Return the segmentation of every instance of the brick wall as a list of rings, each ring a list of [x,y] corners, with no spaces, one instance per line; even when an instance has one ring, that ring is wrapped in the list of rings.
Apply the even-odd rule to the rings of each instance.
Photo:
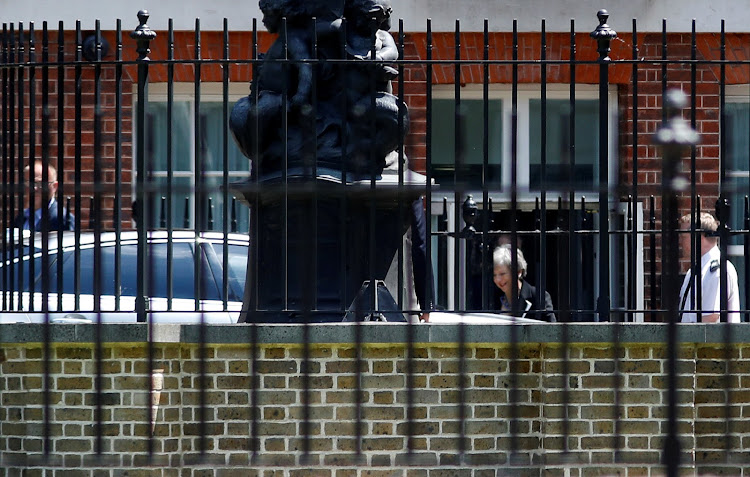
[[[250,327],[209,327],[209,346],[199,348],[196,327],[184,327],[168,339],[156,338],[154,363],[161,375],[149,380],[146,343],[130,340],[146,334],[145,327],[108,328],[102,348],[102,457],[96,458],[95,392],[96,358],[92,327],[54,326],[50,359],[50,412],[51,456],[43,461],[43,350],[40,327],[1,326],[0,400],[0,475],[40,475],[43,469],[58,466],[69,475],[284,475],[352,476],[357,475],[494,475],[496,468],[527,475],[655,475],[661,472],[660,460],[666,426],[666,364],[665,329],[663,325],[627,325],[618,350],[610,342],[612,328],[606,325],[571,325],[566,377],[560,325],[522,326],[519,346],[511,346],[508,326],[471,326],[461,362],[455,326],[420,325],[413,350],[403,344],[404,326],[364,326],[361,359],[361,460],[356,460],[356,348],[351,345],[352,326],[324,325],[311,330],[307,386],[303,374],[305,354],[300,327],[258,327],[257,363],[253,374],[252,347],[247,344]],[[684,467],[700,472],[746,475],[750,467],[745,449],[750,443],[750,428],[744,418],[750,405],[746,382],[750,377],[750,347],[738,343],[730,348],[731,376],[726,380],[726,356],[719,326],[681,327],[677,398]],[[153,467],[148,467],[148,382],[159,388],[153,431]],[[732,460],[725,462],[725,411],[730,410]],[[308,403],[309,455],[303,460],[305,399]],[[465,462],[459,462],[462,392],[465,405],[463,427]],[[407,456],[408,415],[413,421],[412,456]],[[200,391],[201,355],[205,358],[205,394]],[[205,428],[200,429],[200,400],[205,402]],[[408,407],[407,381],[413,385],[413,407]],[[746,343],[745,330],[735,326],[737,340]],[[251,435],[257,435],[258,452],[253,459]],[[519,452],[511,461],[512,431]],[[619,461],[615,462],[615,433],[619,435]],[[254,432],[251,400],[255,400],[257,421]],[[459,384],[461,367],[465,370],[463,392]],[[566,425],[569,453],[563,455]],[[616,369],[622,386],[614,392]],[[251,392],[253,375],[257,380],[257,392]]]

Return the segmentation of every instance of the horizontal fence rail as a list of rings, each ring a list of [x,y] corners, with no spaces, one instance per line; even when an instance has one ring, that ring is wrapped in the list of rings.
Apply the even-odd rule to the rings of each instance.
[[[408,32],[373,24],[363,37],[352,36],[357,22],[338,18],[335,35],[310,19],[280,18],[278,35],[259,30],[256,20],[248,31],[202,32],[197,19],[194,31],[152,31],[142,10],[137,28],[67,25],[3,24],[0,76],[2,100],[0,342],[9,344],[0,394],[10,407],[1,413],[0,425],[13,432],[25,409],[15,380],[38,377],[38,401],[36,462],[22,460],[12,438],[0,440],[0,464],[74,466],[56,417],[72,362],[87,362],[82,421],[93,423],[90,466],[188,465],[206,463],[270,466],[447,465],[472,469],[520,466],[542,472],[546,465],[633,463],[675,475],[684,466],[747,466],[742,410],[743,324],[750,319],[750,56],[747,33],[712,32],[648,32],[612,30],[606,10],[597,13],[598,23],[572,24],[567,32],[519,33],[515,20],[505,32],[463,31],[457,20],[455,32]],[[146,443],[125,460],[110,432],[125,399],[138,415],[126,429]],[[63,324],[85,324],[81,347],[58,344]],[[687,319],[721,322],[708,338],[691,334]],[[248,104],[247,138],[233,129],[237,104]],[[580,403],[602,394],[606,420],[595,417]],[[181,423],[174,450],[158,417]],[[127,322],[144,323],[146,334],[118,339]],[[718,274],[718,287],[696,280],[682,280],[707,271]],[[386,99],[394,105],[392,124],[378,121]],[[598,432],[612,437],[599,454],[590,447]],[[335,435],[336,420],[347,423],[335,446],[319,436]],[[180,339],[164,341],[170,323],[182,325]],[[375,53],[392,39],[396,54],[387,60]],[[128,342],[138,343],[134,364],[124,364]],[[378,148],[390,132],[399,139],[383,155]],[[627,421],[640,415],[647,430],[634,431]],[[161,391],[170,387],[170,405],[159,409]],[[131,394],[116,391],[132,371]],[[714,306],[694,305],[718,289]],[[304,103],[299,98],[304,78],[312,84]],[[33,359],[27,375],[17,367],[21,359]],[[286,328],[298,334],[288,342],[278,336]],[[659,338],[649,342],[644,335],[652,324]],[[704,264],[703,255],[715,242],[719,247]],[[31,339],[15,330],[28,321]],[[328,330],[340,341],[326,341],[319,330]],[[329,158],[331,148],[354,153]],[[638,392],[653,406],[636,406]],[[698,410],[683,427],[691,403]],[[482,428],[484,412],[494,428]]]

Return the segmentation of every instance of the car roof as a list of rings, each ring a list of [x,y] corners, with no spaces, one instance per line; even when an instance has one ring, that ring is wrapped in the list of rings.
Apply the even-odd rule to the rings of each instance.
[[[147,239],[149,243],[166,242],[170,240],[175,241],[183,242],[190,241],[224,243],[224,232],[208,231],[196,233],[194,230],[176,229],[171,231],[167,230],[152,230],[147,232]],[[87,247],[93,246],[96,242],[96,233],[91,231],[77,233],[73,231],[53,231],[48,233],[47,242],[47,249],[51,252],[56,251],[61,241],[63,248],[67,250],[76,246]],[[111,231],[101,233],[99,239],[101,246],[114,246],[117,242],[118,237],[121,244],[128,244],[137,243],[138,237],[138,230],[126,230],[118,233]],[[19,229],[14,229],[15,233],[9,240],[10,245],[18,244],[18,241],[22,241],[25,248],[33,244],[34,250],[38,251],[44,249],[44,234],[40,232],[32,234],[27,230],[23,230],[18,234]],[[226,238],[228,244],[249,246],[249,234],[227,233]]]

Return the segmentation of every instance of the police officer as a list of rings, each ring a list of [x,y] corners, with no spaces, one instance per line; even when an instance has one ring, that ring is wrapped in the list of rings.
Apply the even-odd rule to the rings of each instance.
[[[699,322],[697,311],[701,311],[700,322],[718,322],[720,318],[720,253],[717,234],[718,222],[711,214],[703,212],[699,218],[700,247],[701,299],[697,307],[698,296],[697,281],[692,276],[692,269],[687,272],[680,291],[681,322]],[[737,271],[730,261],[726,262],[728,309],[728,322],[740,322],[739,310],[740,306],[738,280]],[[685,253],[690,253],[691,247],[691,237],[689,233],[692,217],[688,214],[680,218],[680,249]]]

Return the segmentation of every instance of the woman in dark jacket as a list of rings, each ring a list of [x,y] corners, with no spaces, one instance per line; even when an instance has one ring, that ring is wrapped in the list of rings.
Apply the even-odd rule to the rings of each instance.
[[[557,321],[554,313],[550,294],[544,290],[543,304],[540,308],[540,294],[535,287],[524,280],[527,268],[527,263],[520,249],[517,249],[517,265],[518,277],[517,282],[518,300],[516,316],[552,322]],[[494,250],[493,257],[493,280],[497,288],[495,295],[495,309],[509,313],[513,313],[513,303],[511,299],[513,283],[511,270],[512,266],[512,253],[510,245],[503,245]]]

